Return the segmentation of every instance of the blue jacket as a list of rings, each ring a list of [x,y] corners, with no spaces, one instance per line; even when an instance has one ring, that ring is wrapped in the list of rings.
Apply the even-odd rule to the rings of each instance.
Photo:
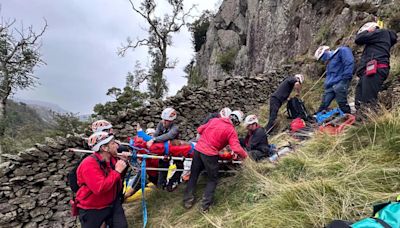
[[[354,63],[354,58],[352,52],[352,50],[348,47],[346,47],[342,46],[337,49],[329,60],[328,60],[326,77],[325,84],[325,88],[329,88],[343,80],[351,80],[353,75]]]

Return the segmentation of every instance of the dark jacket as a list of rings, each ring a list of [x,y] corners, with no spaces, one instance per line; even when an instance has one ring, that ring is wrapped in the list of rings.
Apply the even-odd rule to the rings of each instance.
[[[260,127],[258,128],[252,132],[249,131],[244,140],[244,144],[245,148],[249,151],[253,150],[257,150],[263,152],[267,154],[269,154],[269,147],[268,142],[267,135],[264,129],[265,128]]]
[[[292,91],[296,82],[299,82],[297,78],[293,76],[289,76],[281,83],[273,94],[270,95],[273,97],[275,97],[282,102],[282,103],[286,101],[290,95],[290,94]]]
[[[325,82],[324,84],[326,89],[329,88],[343,80],[351,80],[352,78],[354,66],[354,58],[352,52],[352,50],[348,47],[339,47],[334,53],[332,57],[329,60],[326,71],[327,71],[326,76]]]
[[[162,123],[162,121],[160,121],[157,126],[154,135],[154,142],[165,142],[165,141],[177,139],[179,135],[179,130],[178,125],[174,124],[176,123],[170,123],[172,124],[168,127],[170,128],[165,128]]]
[[[366,66],[368,62],[374,59],[378,61],[378,63],[385,64],[390,64],[390,50],[392,46],[396,44],[397,40],[397,36],[395,32],[391,30],[383,29],[377,29],[372,32],[365,31],[357,35],[355,41],[356,45],[365,45],[365,47],[361,57],[361,61],[357,70],[357,75],[360,76],[364,75]]]

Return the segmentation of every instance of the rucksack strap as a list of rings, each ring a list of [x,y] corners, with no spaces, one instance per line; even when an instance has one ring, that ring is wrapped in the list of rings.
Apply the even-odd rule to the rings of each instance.
[[[385,228],[393,228],[391,226],[381,219],[373,217],[372,219],[373,219]]]

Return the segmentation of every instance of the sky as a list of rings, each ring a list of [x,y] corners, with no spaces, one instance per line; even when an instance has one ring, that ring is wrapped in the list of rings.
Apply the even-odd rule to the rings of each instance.
[[[91,114],[96,103],[103,103],[113,99],[105,95],[108,89],[114,87],[124,88],[127,73],[134,70],[135,61],[139,60],[144,67],[150,63],[146,48],[142,47],[133,51],[129,51],[125,57],[118,56],[117,51],[128,37],[134,38],[147,38],[146,30],[147,26],[146,22],[133,11],[128,0],[0,0],[1,9],[0,16],[4,19],[17,19],[16,28],[31,26],[38,32],[43,26],[45,18],[49,25],[42,39],[42,45],[40,51],[46,64],[36,68],[34,73],[39,79],[39,86],[30,89],[18,91],[12,97],[23,99],[37,100],[56,104],[68,111],[78,114]],[[173,36],[173,43],[168,52],[170,58],[179,60],[176,68],[165,72],[169,86],[169,96],[173,95],[183,86],[187,83],[183,69],[190,61],[194,55],[190,34],[185,26],[181,31]],[[196,8],[193,12],[194,16],[200,15],[203,10],[209,10],[216,11],[221,0],[184,0],[186,10],[196,3]],[[170,9],[165,0],[157,0],[159,16]],[[135,0],[136,5],[139,1]]]

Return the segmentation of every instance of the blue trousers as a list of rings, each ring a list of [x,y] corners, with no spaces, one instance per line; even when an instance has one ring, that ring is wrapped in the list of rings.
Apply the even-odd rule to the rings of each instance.
[[[327,110],[333,100],[336,99],[336,101],[340,109],[345,113],[349,113],[351,112],[350,107],[348,104],[347,98],[349,86],[351,80],[343,80],[329,88],[326,88],[323,95],[322,102],[318,110],[318,112],[320,112],[324,110]]]

